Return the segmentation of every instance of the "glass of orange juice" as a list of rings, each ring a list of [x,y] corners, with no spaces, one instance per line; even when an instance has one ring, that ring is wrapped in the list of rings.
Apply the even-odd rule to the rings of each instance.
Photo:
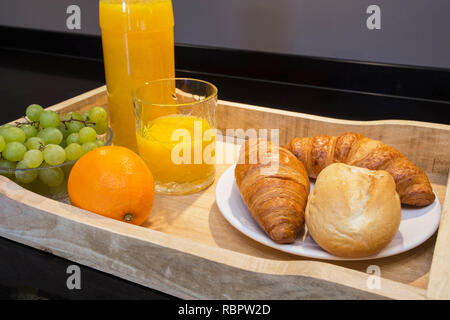
[[[110,125],[114,133],[113,144],[121,145],[137,151],[134,116],[131,92],[134,87],[147,81],[175,76],[174,59],[174,46],[173,31],[174,23],[172,5],[171,0],[99,0],[99,17],[102,36],[103,51],[108,98],[108,107],[110,119]]]
[[[147,82],[133,90],[133,98],[136,122],[136,135],[139,155],[146,161],[154,177],[156,192],[168,194],[184,194],[196,192],[204,189],[213,183],[215,176],[215,142],[216,138],[215,113],[218,89],[212,84],[202,80],[178,78],[169,78]]]

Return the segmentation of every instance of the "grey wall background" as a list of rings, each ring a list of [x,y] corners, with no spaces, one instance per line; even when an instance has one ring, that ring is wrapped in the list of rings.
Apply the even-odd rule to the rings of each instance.
[[[175,39],[177,43],[313,56],[432,67],[450,68],[450,0],[313,0],[172,0],[174,8],[175,22]],[[0,0],[0,25],[96,35],[100,34],[98,23],[98,0]],[[68,30],[66,26],[66,9],[71,3],[81,7],[81,30]],[[368,30],[366,26],[367,7],[372,4],[380,5],[381,11],[381,30]]]

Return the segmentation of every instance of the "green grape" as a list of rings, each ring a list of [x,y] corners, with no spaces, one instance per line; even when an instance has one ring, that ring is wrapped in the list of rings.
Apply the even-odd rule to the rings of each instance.
[[[65,148],[66,156],[67,160],[70,161],[76,160],[80,158],[84,153],[84,150],[80,144],[76,143],[71,143]]]
[[[48,110],[44,110],[41,114],[39,119],[41,127],[44,128],[55,128],[59,127],[60,121],[59,115],[54,111]]]
[[[94,125],[94,128],[98,135],[102,135],[102,134],[106,133],[106,132],[108,128],[108,123],[106,122],[99,122]]]
[[[2,153],[3,157],[7,160],[16,162],[22,160],[27,149],[24,144],[16,141],[14,141],[6,144],[5,148]]]
[[[40,116],[43,111],[43,110],[42,106],[36,104],[32,104],[28,106],[26,110],[26,115],[29,120],[34,121],[38,121],[40,120]]]
[[[59,129],[55,128],[45,128],[39,132],[37,136],[43,140],[44,144],[60,144],[63,139],[63,135]]]
[[[79,121],[71,121],[67,123],[69,133],[77,133],[84,127],[85,127],[84,123]]]
[[[88,121],[89,119],[89,110],[87,110],[83,112],[81,116],[83,117],[81,118],[85,121]]]
[[[105,142],[104,144],[104,141],[100,140],[97,139],[94,143],[99,147],[104,146]]]
[[[66,140],[63,139],[59,145],[60,146],[63,148],[66,148],[67,145]]]
[[[25,132],[21,129],[17,127],[12,126],[7,128],[2,131],[2,135],[4,138],[6,143],[12,142],[14,141],[22,143],[26,141],[26,136]]]
[[[85,126],[83,122],[78,121],[71,121],[66,123],[68,128],[69,133],[77,133],[82,128]],[[64,116],[64,120],[68,121],[73,119],[77,120],[81,120],[83,121],[83,118],[79,113],[75,112],[69,112]]]
[[[66,139],[69,135],[70,133],[68,129],[64,123],[60,123],[59,128],[59,129],[63,135],[63,140],[67,140]]]
[[[97,107],[92,108],[89,112],[89,118],[91,122],[97,123],[102,122],[106,122],[107,117],[107,113],[105,109],[97,106]]]
[[[65,159],[66,156],[65,151],[61,146],[54,144],[50,144],[45,147],[45,148],[43,152],[43,155],[45,162],[52,166],[54,165],[58,165],[64,163]]]
[[[24,132],[26,136],[26,139],[28,139],[36,136],[38,132],[35,126],[28,124],[21,126],[21,128]]]
[[[79,134],[79,140],[81,144],[88,142],[93,142],[95,141],[97,136],[96,132],[93,128],[89,127],[85,127],[81,129],[78,134]]]
[[[29,168],[36,168],[40,166],[42,164],[43,160],[43,154],[41,151],[34,149],[27,151],[24,156],[23,163]]]
[[[65,114],[64,119],[65,120],[67,121],[72,119],[83,120],[82,116],[79,113],[75,112],[69,112]]]
[[[69,177],[70,175],[70,173],[74,165],[74,163],[68,163],[60,167],[61,168],[63,172],[65,177]]]
[[[4,174],[9,177],[12,177],[13,170],[15,169],[16,165],[16,163],[15,162],[4,159],[0,159],[0,173],[3,174]],[[10,171],[12,172],[9,174],[6,173]]]
[[[79,141],[79,134],[77,133],[72,133],[67,137],[66,141],[67,145],[70,145],[72,143],[78,143]]]
[[[3,136],[3,132],[7,129],[14,126],[7,124],[6,125],[0,126],[0,135]]]
[[[39,177],[42,182],[47,185],[51,187],[55,187],[61,184],[64,180],[64,174],[61,168],[59,167],[55,167],[53,168],[47,168],[39,170]]]
[[[36,179],[39,174],[38,170],[26,170],[24,171],[18,170],[15,171],[15,176],[18,182],[25,183],[27,184],[32,182]],[[22,161],[18,162],[16,168],[17,169],[28,169],[27,165],[23,159]]]
[[[4,137],[0,135],[0,151],[1,153],[4,149],[6,145],[6,143]]]
[[[28,139],[26,143],[26,147],[30,150],[35,149],[35,150],[39,150],[45,145],[43,140],[41,138],[37,137],[32,137]]]
[[[96,148],[97,148],[97,144],[93,142],[87,142],[83,144],[82,143],[82,147],[84,151],[84,153],[86,153]]]

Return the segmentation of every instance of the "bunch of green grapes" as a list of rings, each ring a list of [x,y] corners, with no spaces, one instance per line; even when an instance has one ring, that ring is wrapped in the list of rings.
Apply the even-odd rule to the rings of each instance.
[[[32,104],[26,108],[26,122],[13,125],[8,124],[0,127],[0,170],[46,168],[39,170],[33,170],[15,171],[15,178],[22,183],[30,183],[39,177],[41,181],[50,186],[58,186],[64,179],[64,173],[60,167],[45,168],[76,160],[86,153],[105,144],[97,136],[106,133],[108,127],[106,110],[101,107],[95,107],[80,114],[76,112],[66,113],[63,119],[54,111],[43,109],[40,105]]]

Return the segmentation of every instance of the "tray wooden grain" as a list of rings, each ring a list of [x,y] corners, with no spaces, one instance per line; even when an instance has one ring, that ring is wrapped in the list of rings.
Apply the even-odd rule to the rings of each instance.
[[[185,196],[156,196],[154,208],[148,220],[141,226],[134,226],[97,215],[25,190],[5,177],[0,176],[0,236],[10,239],[178,297],[190,299],[347,299],[450,299],[450,193],[448,189],[450,156],[450,126],[419,122],[394,120],[362,122],[333,119],[228,102],[220,101],[217,112],[218,127],[224,133],[227,128],[280,128],[280,143],[284,144],[294,136],[310,136],[318,134],[339,134],[346,131],[356,131],[394,146],[427,172],[443,208],[443,215],[438,233],[417,248],[396,256],[368,261],[322,261],[298,257],[269,248],[250,239],[233,228],[221,215],[215,202],[215,184],[203,192]],[[48,108],[59,112],[80,111],[96,105],[107,106],[105,86]],[[381,287],[372,289],[367,284],[373,275],[365,272],[372,264],[381,268]],[[238,148],[234,142],[217,143],[229,152]],[[218,165],[216,181],[229,165]]]

